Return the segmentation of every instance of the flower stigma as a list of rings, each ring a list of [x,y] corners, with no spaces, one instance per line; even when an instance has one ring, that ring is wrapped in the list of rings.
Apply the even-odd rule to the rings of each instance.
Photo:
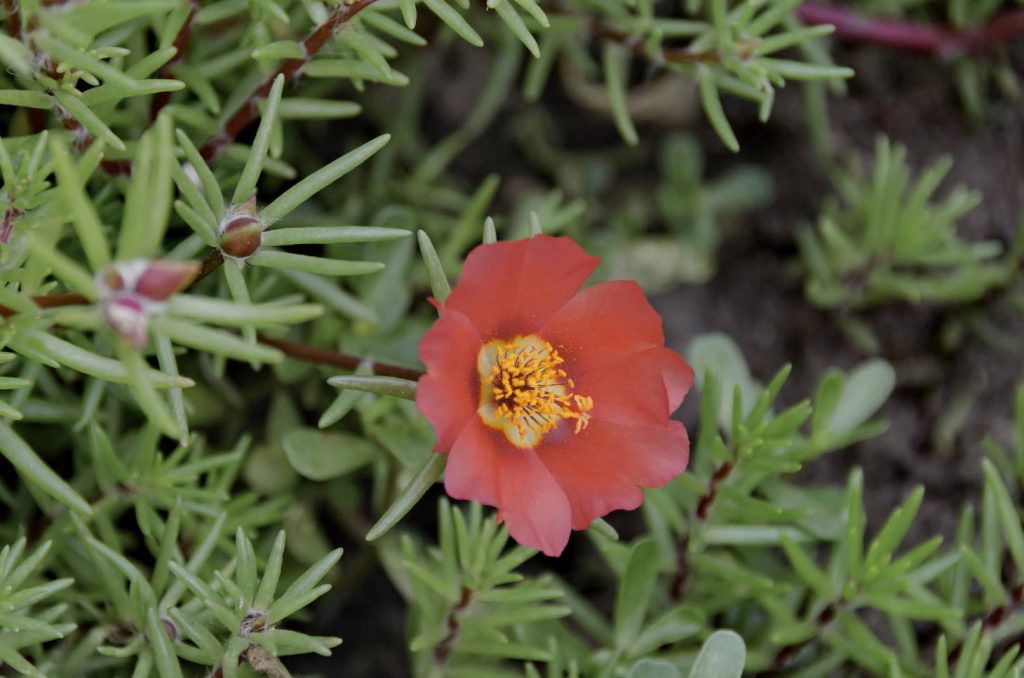
[[[564,420],[575,420],[574,433],[578,433],[587,427],[593,405],[593,398],[573,393],[575,384],[562,367],[565,361],[551,343],[535,335],[517,337],[509,341],[493,340],[483,346],[478,356],[478,368],[481,386],[479,414],[484,424],[502,431],[510,442],[518,448],[529,449],[539,443],[543,436]]]

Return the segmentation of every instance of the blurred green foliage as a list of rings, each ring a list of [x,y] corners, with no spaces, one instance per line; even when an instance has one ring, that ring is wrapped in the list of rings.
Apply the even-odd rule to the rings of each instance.
[[[1001,257],[1004,248],[997,242],[967,243],[957,234],[957,220],[979,204],[983,196],[959,185],[940,201],[934,197],[953,162],[948,158],[940,159],[912,181],[905,148],[880,137],[875,146],[874,167],[870,173],[838,173],[835,182],[841,201],[827,202],[816,228],[804,228],[799,235],[801,259],[807,276],[806,287],[808,298],[817,305],[833,308],[856,309],[896,300],[915,302],[962,303],[976,300],[996,288],[1007,286],[1016,272],[1017,262],[1013,254]]]
[[[372,596],[365,579],[380,572],[401,596],[407,638],[404,647],[344,647],[347,654],[388,655],[422,676],[598,676],[727,678],[754,671],[818,677],[857,670],[887,676],[1017,676],[1024,554],[1019,507],[1024,478],[1024,390],[1017,398],[1012,439],[985,439],[980,501],[965,507],[954,538],[905,543],[923,497],[915,488],[876,530],[867,528],[870,482],[855,468],[845,488],[793,482],[804,465],[882,434],[887,424],[876,416],[897,384],[895,369],[882,358],[822,374],[803,401],[782,394],[789,368],[761,385],[733,341],[719,333],[695,337],[684,353],[697,369],[699,412],[690,471],[649,494],[633,525],[595,521],[567,566],[537,560],[480,506],[434,501],[445,462],[414,403],[418,340],[436,316],[423,297],[445,298],[468,250],[479,242],[545,233],[570,233],[607,260],[601,275],[637,278],[652,294],[713,279],[727,237],[745,238],[782,183],[757,163],[721,160],[741,147],[743,101],[768,125],[781,87],[802,87],[812,143],[826,164],[835,158],[825,99],[854,74],[829,56],[830,26],[803,26],[796,0],[571,1],[365,0],[351,5],[330,0],[4,0],[0,46],[0,212],[0,457],[0,658],[4,672],[36,676],[289,676],[292,665],[334,676],[334,663],[293,662],[291,655],[330,655],[340,642],[329,628],[354,598]],[[994,293],[1014,294],[1022,246],[962,240],[956,223],[981,197],[963,188],[936,199],[948,161],[913,176],[903,148],[880,139],[871,171],[835,172],[836,199],[797,238],[809,301],[844,313],[894,301],[942,303],[962,309]],[[855,11],[976,28],[1014,8],[1014,2],[851,2]],[[953,75],[970,115],[982,121],[994,82],[1011,98],[1016,80],[1005,52],[956,56]]]

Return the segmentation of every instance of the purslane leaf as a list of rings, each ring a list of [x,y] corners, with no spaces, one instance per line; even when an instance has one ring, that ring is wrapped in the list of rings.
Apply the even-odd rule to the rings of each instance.
[[[318,192],[354,169],[370,158],[392,139],[390,134],[384,134],[348,153],[326,166],[309,175],[290,188],[268,205],[261,213],[263,222],[270,227]]]
[[[92,514],[93,510],[89,503],[83,498],[62,478],[55,473],[21,437],[17,435],[9,424],[0,424],[0,452],[15,468],[22,477],[35,484],[46,493],[72,509],[86,515]]]

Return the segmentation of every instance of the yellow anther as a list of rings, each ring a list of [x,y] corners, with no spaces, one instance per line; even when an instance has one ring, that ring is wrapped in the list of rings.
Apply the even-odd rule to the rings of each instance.
[[[481,381],[481,403],[479,411],[482,420],[489,426],[502,430],[513,444],[522,448],[534,447],[545,434],[555,428],[563,420],[575,420],[574,431],[578,433],[587,427],[594,403],[592,398],[574,393],[575,383],[561,366],[566,361],[550,343],[534,335],[517,337],[509,341],[496,340],[488,343],[481,350],[478,360],[478,365]]]

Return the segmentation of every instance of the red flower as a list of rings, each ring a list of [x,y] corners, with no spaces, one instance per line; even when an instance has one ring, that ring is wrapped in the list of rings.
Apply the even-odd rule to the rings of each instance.
[[[635,509],[642,501],[641,488],[663,485],[685,469],[689,455],[688,436],[682,424],[669,418],[692,384],[693,374],[685,360],[665,347],[660,319],[634,281],[614,281],[579,289],[599,263],[570,239],[539,236],[530,239],[481,245],[468,255],[460,281],[440,309],[442,315],[420,343],[420,357],[428,369],[417,388],[417,407],[432,423],[437,435],[436,450],[449,453],[444,482],[448,495],[495,506],[514,540],[553,556],[562,553],[572,529],[584,529],[596,518],[616,509]]]

